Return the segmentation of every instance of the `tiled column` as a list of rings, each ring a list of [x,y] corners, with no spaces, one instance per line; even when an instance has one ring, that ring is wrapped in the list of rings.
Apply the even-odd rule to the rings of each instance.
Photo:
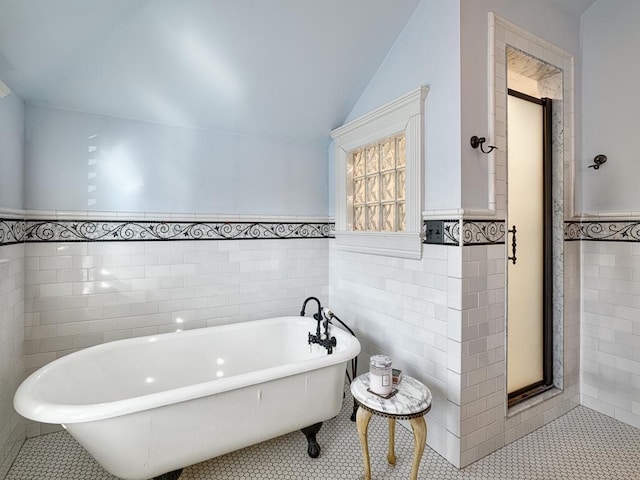
[[[465,466],[504,445],[504,419],[506,395],[505,388],[505,336],[504,332],[505,294],[505,277],[504,244],[463,247],[462,369],[461,412],[461,466]]]

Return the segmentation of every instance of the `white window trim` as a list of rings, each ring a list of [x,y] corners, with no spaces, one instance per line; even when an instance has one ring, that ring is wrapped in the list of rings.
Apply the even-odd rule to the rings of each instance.
[[[332,131],[331,136],[335,141],[336,178],[335,183],[335,236],[338,249],[356,252],[416,259],[420,259],[422,252],[423,158],[424,114],[424,101],[428,92],[428,87],[421,86],[385,105]],[[348,153],[371,143],[402,132],[405,134],[405,146],[406,180],[405,192],[406,212],[404,232],[371,232],[353,231],[348,224],[350,203],[348,197],[350,188],[347,184],[348,174]]]

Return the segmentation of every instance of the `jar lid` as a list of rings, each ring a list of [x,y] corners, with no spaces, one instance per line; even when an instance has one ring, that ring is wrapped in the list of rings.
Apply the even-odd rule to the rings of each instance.
[[[374,355],[370,357],[370,365],[375,367],[378,368],[387,368],[391,367],[392,363],[392,360],[390,356],[384,355]]]

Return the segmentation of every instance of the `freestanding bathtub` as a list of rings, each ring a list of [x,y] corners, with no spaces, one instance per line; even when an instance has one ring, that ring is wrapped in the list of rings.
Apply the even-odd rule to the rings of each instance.
[[[108,472],[127,480],[144,480],[332,418],[338,414],[342,404],[346,363],[360,352],[360,345],[356,338],[334,326],[330,326],[330,334],[338,340],[331,356],[321,345],[308,345],[308,333],[316,330],[316,321],[305,317],[280,317],[271,319],[116,341],[89,348],[61,358],[41,368],[25,380],[16,393],[13,403],[19,414],[36,421],[61,424]]]

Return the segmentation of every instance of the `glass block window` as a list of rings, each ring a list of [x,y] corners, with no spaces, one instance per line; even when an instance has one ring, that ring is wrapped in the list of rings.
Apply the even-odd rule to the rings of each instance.
[[[381,231],[392,232],[405,231],[405,191],[406,187],[405,160],[405,135],[402,133],[362,147],[351,153],[352,169],[353,207],[353,231]]]
[[[332,131],[331,136],[335,142],[335,245],[338,250],[403,258],[418,259],[422,257],[422,236],[423,180],[424,110],[428,87],[420,86],[382,106]]]

